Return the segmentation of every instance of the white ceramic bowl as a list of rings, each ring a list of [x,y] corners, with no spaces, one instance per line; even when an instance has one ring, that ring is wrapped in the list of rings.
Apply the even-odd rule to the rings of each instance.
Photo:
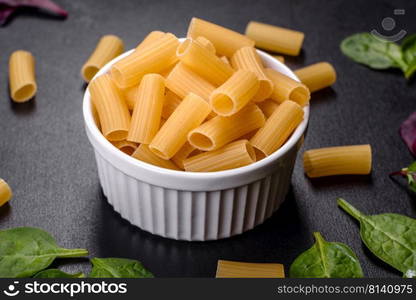
[[[108,201],[120,215],[131,223],[148,232],[165,237],[179,240],[198,241],[214,240],[233,236],[244,232],[262,223],[276,211],[285,198],[289,187],[297,152],[302,142],[302,136],[307,126],[309,115],[309,106],[304,108],[304,120],[284,145],[277,151],[259,162],[239,168],[225,171],[197,173],[176,171],[162,168],[139,161],[120,151],[107,141],[98,129],[93,115],[89,91],[86,90],[83,101],[83,113],[87,135],[94,149],[100,183]],[[299,80],[290,69],[266,53],[258,51],[265,65],[278,71],[296,80]],[[131,50],[112,60],[97,73],[95,77],[102,75],[109,70],[112,64],[130,54]]]

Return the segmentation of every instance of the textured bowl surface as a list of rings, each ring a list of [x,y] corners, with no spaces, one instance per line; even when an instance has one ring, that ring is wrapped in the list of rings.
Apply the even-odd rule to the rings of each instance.
[[[302,142],[302,136],[307,126],[309,115],[309,106],[304,108],[305,115],[303,121],[284,145],[277,151],[259,162],[240,168],[217,172],[203,172],[199,173],[175,171],[161,168],[139,161],[121,152],[105,139],[97,127],[88,89],[87,88],[83,101],[83,112],[87,136],[94,149],[100,183],[107,200],[121,216],[142,229],[161,236],[180,240],[201,241],[225,238],[244,232],[263,222],[273,214],[284,200],[289,186],[298,148]],[[294,79],[298,80],[291,70],[268,54],[257,50],[266,66],[274,69]],[[96,77],[108,71],[115,62],[130,54],[131,50],[112,60],[97,73]]]

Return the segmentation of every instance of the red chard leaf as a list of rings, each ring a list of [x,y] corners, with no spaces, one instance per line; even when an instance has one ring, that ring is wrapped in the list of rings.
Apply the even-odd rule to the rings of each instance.
[[[0,26],[4,25],[13,12],[17,9],[16,8],[10,7],[2,7],[4,8],[0,8]]]
[[[27,7],[41,9],[59,16],[65,18],[68,16],[68,12],[50,0],[0,0],[0,25],[4,25],[13,12],[22,7]]]
[[[416,112],[414,112],[403,122],[400,128],[400,135],[401,137],[408,147],[411,153],[415,156],[416,156]]]

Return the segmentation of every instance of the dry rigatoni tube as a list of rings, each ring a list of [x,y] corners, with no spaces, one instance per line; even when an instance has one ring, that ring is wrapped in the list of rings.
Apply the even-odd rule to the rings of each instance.
[[[0,178],[0,207],[7,203],[12,197],[12,191],[10,187],[7,183],[7,182]]]
[[[336,72],[334,68],[330,63],[326,62],[321,62],[319,63],[313,64],[303,68],[299,69],[294,72],[301,82],[309,88],[310,92],[314,92],[324,88],[330,86],[335,83],[336,79]]]
[[[210,94],[216,89],[213,85],[203,78],[188,68],[187,66],[180,62],[174,67],[166,78],[166,87],[180,97],[183,98],[190,93],[193,93],[203,98],[208,102]]]
[[[167,119],[168,119],[173,112],[174,112],[181,102],[182,100],[181,98],[171,91],[166,89],[165,92],[165,100],[164,105],[162,111],[162,118]]]
[[[371,145],[359,145],[347,146],[331,147],[309,150],[305,152],[303,157],[304,163],[304,170],[307,176],[312,178],[335,175],[360,174],[367,174],[371,173],[372,159]]]
[[[152,31],[143,39],[141,43],[137,45],[136,50],[139,51],[143,50],[154,42],[159,39],[165,35],[165,33],[160,31]]]
[[[249,102],[257,93],[260,86],[260,83],[255,73],[248,70],[238,70],[221,86],[211,93],[210,100],[210,104],[214,112],[222,116],[230,116],[236,113],[249,103]]]
[[[110,141],[118,141],[125,140],[130,126],[130,114],[126,104],[120,92],[111,79],[108,74],[100,76],[91,82],[88,88],[91,95],[91,99],[98,113],[103,135]]]
[[[106,35],[101,38],[92,54],[88,59],[83,66],[81,70],[81,74],[83,78],[88,83],[95,75],[106,63],[110,61],[124,52],[124,45],[122,40],[118,37],[114,35]]]
[[[270,263],[251,263],[220,260],[219,260],[217,265],[216,278],[285,278],[284,270],[284,266],[282,264]]]
[[[128,155],[132,155],[137,148],[138,147],[137,143],[131,142],[124,140],[122,141],[120,141],[112,142],[113,145],[121,151],[127,154]]]
[[[177,49],[177,55],[181,62],[182,62],[192,70],[216,86],[220,85],[226,81],[234,72],[233,68],[221,60],[221,59],[198,43],[190,39],[183,41]]]
[[[254,47],[254,41],[243,35],[239,33],[234,31],[198,18],[193,17],[189,25],[187,36],[188,37],[195,39],[200,36],[203,36],[212,42],[215,47],[217,54],[226,56],[231,57],[235,51],[245,46],[249,46]]]
[[[256,159],[254,150],[247,140],[238,140],[216,150],[199,154],[186,159],[183,163],[186,171],[197,172],[212,172],[224,170],[237,168],[248,165],[256,161]]]
[[[158,74],[146,74],[142,79],[138,90],[136,104],[134,108],[130,127],[127,138],[128,141],[145,144],[149,144],[160,128],[160,123],[165,96],[165,87],[164,78]]]
[[[260,82],[260,86],[256,95],[254,96],[253,101],[258,102],[262,101],[269,97],[273,90],[273,84],[271,80],[265,74],[261,59],[256,51],[253,47],[243,47],[234,53],[231,59],[231,65],[236,69],[250,70],[255,73],[257,77]]]
[[[217,116],[206,122],[190,132],[188,136],[188,140],[191,145],[203,151],[210,151],[215,150],[227,144],[232,141],[237,139],[250,132],[263,126],[265,122],[265,118],[261,110],[255,104],[250,104],[237,113],[229,117]]]
[[[309,103],[310,97],[310,92],[308,88],[303,83],[296,81],[289,77],[273,69],[267,68],[266,67],[265,71],[267,75],[272,81],[274,84],[273,92],[270,97],[272,99],[279,103],[287,100],[291,100],[297,103],[301,106],[305,106]]]
[[[257,22],[252,21],[247,25],[245,34],[250,38],[255,41],[256,47],[264,49],[270,51],[277,52],[289,55],[295,56],[299,55],[303,43],[304,37],[304,33],[297,31],[275,26]]]
[[[200,151],[190,144],[188,143],[190,142],[186,142],[177,153],[173,156],[171,160],[179,167],[182,169],[184,169],[184,165],[183,164],[184,160],[191,156],[193,155],[191,154],[198,154],[201,152]]]
[[[281,147],[287,139],[302,121],[304,113],[302,108],[295,102],[288,100],[280,104],[279,106],[266,121],[265,125],[261,128],[258,131],[250,140],[250,142],[255,149],[257,154],[261,158],[270,155]]]
[[[279,105],[278,103],[271,99],[266,99],[266,100],[256,104],[258,105],[258,106],[262,111],[266,118],[269,118]]]
[[[30,52],[22,50],[17,50],[11,54],[9,61],[9,76],[10,94],[13,101],[18,102],[25,102],[33,98],[37,90],[37,86],[35,78],[35,61],[33,56]]]
[[[111,75],[116,83],[121,88],[125,88],[137,85],[145,74],[150,73],[157,73],[167,69],[177,61],[176,50],[179,44],[179,41],[173,34],[167,33],[152,43],[150,45],[139,51],[135,50],[133,53],[117,62],[111,67]]]
[[[131,156],[139,160],[159,167],[164,168],[175,170],[180,170],[173,162],[169,160],[165,160],[156,155],[149,149],[148,145],[141,144],[135,151]]]
[[[214,45],[213,45],[211,41],[206,38],[202,36],[199,36],[199,37],[195,39],[195,41],[214,54],[216,54],[216,50]]]
[[[211,109],[208,103],[203,98],[191,93],[185,97],[177,108],[167,120],[151,142],[149,147],[155,154],[164,159],[169,159],[173,157],[187,141],[187,136],[189,132],[200,125],[210,113]]]
[[[128,109],[132,111],[134,108],[137,98],[137,94],[139,89],[139,85],[137,85],[123,90],[123,92],[122,92],[127,105]]]

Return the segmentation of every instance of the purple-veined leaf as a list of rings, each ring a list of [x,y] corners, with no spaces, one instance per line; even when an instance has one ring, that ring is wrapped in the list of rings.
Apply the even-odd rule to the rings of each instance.
[[[50,0],[0,0],[0,25],[4,25],[13,12],[22,7],[29,7],[41,9],[65,18],[68,16],[68,12]]]
[[[400,131],[400,135],[401,137],[408,147],[411,153],[415,156],[416,156],[416,112],[414,112],[401,124]]]

